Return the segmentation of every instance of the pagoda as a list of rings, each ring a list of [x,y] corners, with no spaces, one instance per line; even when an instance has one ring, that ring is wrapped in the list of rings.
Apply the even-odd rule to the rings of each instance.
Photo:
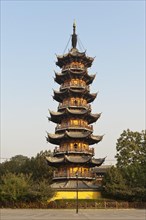
[[[98,185],[96,185],[95,176],[92,168],[100,166],[104,162],[105,158],[94,159],[94,149],[89,146],[96,144],[102,140],[103,136],[93,134],[93,127],[92,123],[96,122],[99,118],[101,114],[100,113],[94,114],[91,111],[91,104],[97,96],[97,93],[90,93],[90,86],[96,76],[88,74],[88,68],[91,67],[94,58],[87,56],[85,52],[80,52],[77,48],[77,41],[76,26],[74,22],[73,27],[73,32],[71,41],[72,43],[72,47],[68,53],[57,57],[56,65],[61,68],[61,73],[55,73],[55,77],[54,80],[60,85],[59,91],[54,91],[53,99],[59,103],[57,111],[58,112],[50,111],[50,115],[49,120],[57,124],[55,130],[55,134],[47,133],[47,141],[55,145],[54,151],[52,156],[46,158],[48,165],[56,168],[54,172],[52,187],[57,191],[56,199],[71,198],[76,198],[77,181],[78,185],[79,199],[92,199],[100,196],[100,190]]]

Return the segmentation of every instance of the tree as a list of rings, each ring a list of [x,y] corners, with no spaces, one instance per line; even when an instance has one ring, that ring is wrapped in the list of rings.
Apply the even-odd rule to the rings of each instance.
[[[26,162],[21,168],[21,172],[23,172],[25,174],[31,174],[34,181],[39,182],[44,180],[48,181],[49,185],[52,181],[53,173],[53,168],[49,166],[48,165],[46,161],[46,156],[50,156],[51,152],[49,151],[42,151],[35,156],[37,157],[32,157],[31,159],[26,161]]]
[[[108,197],[116,199],[120,199],[124,198],[125,194],[126,189],[127,191],[127,187],[125,181],[125,180],[122,175],[116,167],[112,166],[107,172],[104,177],[102,183],[104,187],[103,194],[104,196],[108,196]]]
[[[123,131],[123,132],[120,137],[117,141],[116,150],[117,148],[117,153],[115,157],[117,158],[117,166],[123,173],[123,175],[127,181],[127,184],[131,187],[146,187],[146,134],[143,130],[141,133],[131,131],[128,129],[127,131]]]
[[[36,202],[40,203],[41,202],[46,203],[48,199],[52,198],[55,193],[55,192],[50,186],[51,180],[52,182],[53,170],[51,166],[50,168],[47,164],[45,157],[50,155],[51,153],[50,151],[46,151],[44,152],[42,151],[39,153],[34,157],[29,158],[21,155],[17,155],[11,158],[10,161],[7,161],[0,164],[0,193],[1,195],[0,200],[1,204],[5,205],[6,206],[11,203],[26,202]]]
[[[53,197],[55,193],[55,191],[49,186],[47,181],[43,180],[38,183],[33,182],[30,175],[19,174],[7,173],[7,174],[2,176],[2,179],[0,187],[0,196],[1,194],[0,201],[3,205],[4,204],[8,202],[10,203],[15,202],[15,203],[18,202],[47,202],[47,200]]]
[[[103,180],[104,191],[104,195],[111,196],[114,198],[118,198],[131,201],[146,201],[146,134],[144,130],[140,133],[131,131],[128,129],[127,131],[123,131],[123,132],[118,140],[116,145],[117,153],[115,157],[117,158],[117,163],[115,168],[112,168],[108,171]]]
[[[2,174],[3,175],[10,172],[11,173],[21,173],[21,168],[29,159],[28,157],[21,155],[17,155],[13,157],[9,160],[11,161],[6,161],[2,163],[0,163],[0,175],[2,178]]]
[[[127,132],[125,129],[123,132],[120,137],[117,141],[116,147],[117,151],[116,157],[117,161],[117,167],[121,168],[124,167],[124,168],[129,166],[130,165],[138,165],[138,164],[142,165],[146,164],[146,135],[145,131],[140,132],[136,132],[130,131],[128,128]]]
[[[7,173],[7,174],[2,176],[2,179],[0,187],[1,201],[1,202],[5,202],[9,201],[10,202],[14,202],[19,201],[25,198],[28,192],[29,186],[30,176],[26,176],[23,174],[16,175],[16,174],[11,173]]]
[[[5,174],[10,172],[11,173],[18,174],[22,173],[28,175],[32,174],[31,175],[31,177],[34,181],[39,182],[44,180],[44,179],[49,182],[47,183],[50,184],[52,180],[53,174],[53,168],[48,166],[46,161],[45,157],[50,155],[52,153],[49,151],[42,151],[39,153],[34,157],[29,158],[21,155],[17,155],[11,158],[10,161],[7,161],[0,164],[0,176],[5,175]]]
[[[30,189],[29,187],[28,197],[29,199],[27,200],[38,202],[45,202],[46,204],[47,200],[48,200],[54,196],[56,192],[54,192],[56,191],[49,186],[51,185],[48,185],[48,181],[44,180],[41,181],[37,183],[34,182],[32,183]]]

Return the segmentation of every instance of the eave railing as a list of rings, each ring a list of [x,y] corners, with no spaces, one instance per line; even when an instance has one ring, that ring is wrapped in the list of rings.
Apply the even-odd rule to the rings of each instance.
[[[67,102],[69,103],[59,103],[58,109],[66,108],[71,107],[76,108],[80,107],[78,108],[85,108],[91,110],[91,105],[90,104],[86,104],[78,103],[74,104],[71,102]]]
[[[62,125],[58,124],[55,129],[55,131],[57,131],[67,129],[85,129],[91,131],[93,131],[93,125],[87,125],[77,124],[79,125],[71,124],[64,124]]]
[[[89,90],[89,86],[83,85],[85,84],[77,83],[79,84],[71,83],[64,83],[66,84],[62,84],[60,88],[61,89],[71,88],[69,87],[74,88],[83,89],[81,88]]]
[[[53,178],[64,178],[62,177],[67,178],[76,178],[76,172],[64,172],[60,171],[62,172],[58,171],[54,171],[53,176]],[[88,172],[78,172],[78,178],[94,178],[95,177],[95,173],[94,175],[91,171],[86,171]]]
[[[79,147],[74,149],[68,146],[63,148],[55,147],[54,151],[54,155],[57,154],[73,153],[78,153],[81,154],[79,153],[87,154],[91,154],[93,157],[94,153],[94,148],[87,149],[79,148]]]

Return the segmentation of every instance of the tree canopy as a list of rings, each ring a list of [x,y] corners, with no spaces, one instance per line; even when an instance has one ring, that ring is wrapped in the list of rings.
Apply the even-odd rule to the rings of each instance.
[[[9,201],[10,202],[21,202],[19,201],[28,202],[42,202],[46,201],[51,198],[54,194],[54,190],[50,187],[50,183],[52,182],[53,170],[52,168],[48,166],[45,157],[51,154],[50,150],[44,152],[42,151],[39,153],[34,157],[29,158],[25,156],[21,155],[17,155],[11,158],[10,161],[6,161],[0,164],[0,195],[1,193],[0,201],[3,205]]]
[[[113,167],[108,171],[103,180],[104,191],[104,195],[115,198],[132,201],[138,200],[139,201],[146,201],[146,135],[145,131],[139,132],[133,132],[128,129],[123,131],[123,132],[120,136],[117,141],[116,147],[117,151],[116,157],[117,161],[116,167]]]

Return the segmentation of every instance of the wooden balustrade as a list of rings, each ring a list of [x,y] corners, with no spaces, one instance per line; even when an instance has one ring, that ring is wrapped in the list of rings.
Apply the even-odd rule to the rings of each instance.
[[[71,102],[67,102],[69,103],[59,103],[58,109],[72,107],[84,107],[90,109],[91,109],[91,105],[89,104],[77,103],[75,104]]]
[[[58,124],[55,129],[55,131],[63,129],[76,128],[85,128],[91,131],[93,131],[93,125],[89,125],[79,124],[78,125],[72,124],[68,123],[70,124],[64,124],[62,125]]]
[[[82,71],[88,69],[86,67],[82,67],[78,65],[69,65],[71,66],[66,66],[62,68],[62,72],[70,70]]]
[[[89,90],[89,86],[87,86],[81,83],[76,83],[78,84],[72,83],[66,83],[62,85],[61,85],[60,89],[61,87],[61,89],[71,87],[78,87],[87,88],[85,89]]]
[[[55,147],[54,152],[54,154],[60,153],[71,152],[75,152],[80,153],[81,152],[86,154],[90,154],[94,155],[94,148],[87,149],[79,148],[73,149],[69,146],[63,148]]]
[[[60,177],[72,178],[76,177],[76,172],[71,172],[63,171],[65,172],[59,171],[54,171],[53,176],[55,178],[62,178]],[[96,176],[90,171],[86,171],[84,172],[78,172],[78,178],[90,178],[88,177],[93,178]]]

